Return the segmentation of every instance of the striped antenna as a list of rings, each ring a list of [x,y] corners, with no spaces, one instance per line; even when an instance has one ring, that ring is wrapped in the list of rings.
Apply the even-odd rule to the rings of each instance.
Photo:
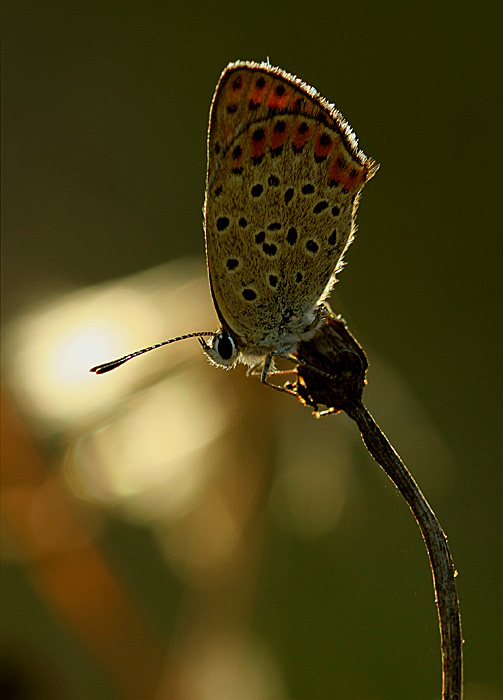
[[[212,336],[216,334],[213,332],[197,332],[176,337],[137,351],[112,361],[92,367],[89,371],[98,374],[103,374],[115,369],[131,359],[145,353],[163,346],[182,340],[195,337],[208,336]]]

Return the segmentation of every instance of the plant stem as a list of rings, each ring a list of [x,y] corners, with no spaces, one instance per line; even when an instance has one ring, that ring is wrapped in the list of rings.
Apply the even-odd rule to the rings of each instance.
[[[311,340],[300,343],[296,354],[302,363],[297,366],[297,381],[290,389],[302,403],[314,409],[317,416],[343,411],[357,423],[368,451],[393,482],[407,502],[418,524],[424,539],[431,565],[441,638],[442,670],[442,700],[462,700],[463,666],[461,621],[455,583],[456,574],[445,535],[434,513],[407,468],[361,401],[366,381],[367,359],[363,350],[348,330],[344,320],[334,315],[327,306],[324,322]],[[321,412],[319,406],[327,407]]]
[[[441,638],[442,662],[442,700],[461,700],[463,680],[462,637],[458,598],[455,583],[456,574],[445,535],[433,511],[405,465],[364,405],[360,403],[350,410],[345,409],[348,414],[358,425],[364,442],[369,452],[393,482],[407,502],[418,524],[424,539],[431,565]]]

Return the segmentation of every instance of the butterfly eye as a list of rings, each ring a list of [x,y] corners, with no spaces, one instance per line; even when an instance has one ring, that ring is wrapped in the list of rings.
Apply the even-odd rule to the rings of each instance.
[[[212,362],[218,365],[228,368],[234,365],[238,356],[238,350],[234,340],[225,330],[221,330],[215,334],[208,345],[205,341],[201,341],[201,345],[204,351]]]
[[[235,358],[236,351],[236,347],[234,342],[232,338],[225,332],[220,332],[217,336],[215,340],[214,347],[216,351],[222,360],[222,361],[226,363],[230,361],[233,362]]]

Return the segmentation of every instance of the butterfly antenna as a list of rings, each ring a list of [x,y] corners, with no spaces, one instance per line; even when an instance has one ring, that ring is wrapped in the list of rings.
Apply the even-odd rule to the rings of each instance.
[[[197,332],[176,337],[137,351],[112,361],[108,362],[92,367],[89,371],[98,374],[103,374],[115,369],[131,359],[138,356],[163,346],[182,340],[195,337],[208,336],[213,336],[215,332]]]

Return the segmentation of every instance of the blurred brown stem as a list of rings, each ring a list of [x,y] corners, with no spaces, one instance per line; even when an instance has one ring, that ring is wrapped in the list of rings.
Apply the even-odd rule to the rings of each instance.
[[[294,388],[301,402],[315,409],[317,416],[342,410],[357,423],[368,451],[393,482],[407,502],[419,526],[425,542],[432,570],[435,595],[440,627],[442,662],[442,700],[462,700],[463,668],[461,624],[455,581],[456,574],[445,535],[434,513],[407,468],[361,401],[368,364],[365,353],[349,332],[344,321],[336,317],[329,311],[325,322],[313,339],[300,345],[297,354],[306,365],[297,367],[298,380]],[[329,379],[309,367],[316,368],[331,375],[334,379]],[[326,410],[319,412],[319,405],[325,406]]]

